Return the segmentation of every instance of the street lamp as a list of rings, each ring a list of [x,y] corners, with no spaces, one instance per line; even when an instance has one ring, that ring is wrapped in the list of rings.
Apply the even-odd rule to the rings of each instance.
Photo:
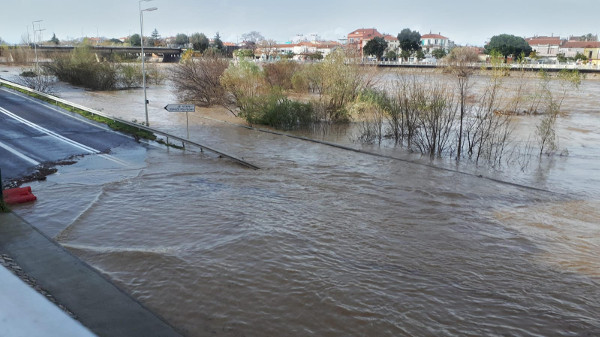
[[[139,0],[140,24],[141,37],[140,35],[141,43],[141,50],[142,64],[143,80],[144,102],[145,112],[146,126],[149,126],[148,111],[148,106],[147,108],[148,103],[146,91],[146,83],[145,62],[144,46],[143,33],[143,12],[145,11],[149,12],[150,11],[154,11],[158,9],[157,7],[153,7],[144,9],[141,8],[141,3],[146,2],[153,1],[151,0]]]
[[[35,28],[35,23],[38,23],[38,28],[39,26],[39,22],[41,22],[44,20],[37,20],[32,22],[33,30],[33,40],[35,57],[36,69],[36,74],[38,71],[39,66],[38,63],[37,49],[36,42],[36,32],[40,32],[44,29],[39,29],[39,27],[37,31]]]

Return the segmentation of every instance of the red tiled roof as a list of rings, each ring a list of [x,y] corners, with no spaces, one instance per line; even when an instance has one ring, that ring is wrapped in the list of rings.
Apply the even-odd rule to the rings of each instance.
[[[443,36],[439,34],[426,34],[420,37],[423,39],[448,39],[448,38]]]
[[[363,39],[367,38],[374,37],[382,36],[382,34],[377,31],[378,30],[374,28],[370,28],[368,29],[358,29],[348,34],[347,38],[359,38]]]
[[[594,41],[568,41],[563,43],[562,47],[565,48],[600,48],[600,42]]]
[[[537,45],[560,45],[561,42],[560,37],[534,37],[530,38],[526,38],[526,43],[527,41],[530,46]]]
[[[397,37],[387,34],[383,36],[386,41],[398,41]]]

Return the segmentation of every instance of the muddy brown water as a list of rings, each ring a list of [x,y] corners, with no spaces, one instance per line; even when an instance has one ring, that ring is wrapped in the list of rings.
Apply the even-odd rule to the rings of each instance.
[[[133,150],[115,149],[112,155],[128,162],[128,167],[89,156],[34,185],[39,202],[17,208],[19,213],[190,336],[472,336],[495,335],[518,336],[600,336],[600,209],[598,108],[600,83],[587,80],[578,94],[565,101],[572,111],[559,121],[561,146],[569,149],[569,156],[545,160],[526,171],[508,169],[499,171],[442,161],[432,163],[400,149],[358,145],[349,140],[349,130],[321,132],[312,136],[396,157],[402,160],[372,156],[290,138],[244,129],[204,118],[200,112],[190,118],[192,137],[263,167],[256,172],[207,154],[176,151],[153,146]],[[63,97],[131,119],[143,120],[143,108],[136,101],[141,91],[92,93],[64,88]],[[185,136],[185,114],[170,114],[160,108],[175,99],[167,88],[150,87],[151,125]],[[535,117],[521,117],[520,126],[534,125]],[[486,177],[547,190],[543,191],[490,180]]]

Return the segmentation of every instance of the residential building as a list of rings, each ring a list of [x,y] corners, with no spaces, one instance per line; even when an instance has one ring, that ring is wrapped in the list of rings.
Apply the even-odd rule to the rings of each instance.
[[[399,53],[400,45],[399,46],[399,41],[396,36],[388,35],[390,34],[386,34],[383,36],[385,41],[388,43],[388,48],[387,46],[386,52],[389,51],[393,51],[397,53]]]
[[[559,50],[561,45],[561,41],[560,37],[535,36],[537,37],[526,38],[525,40],[536,53],[538,57],[555,57],[559,54]]]
[[[375,37],[382,37],[383,35],[376,30],[378,29],[372,28],[367,29],[361,28],[363,29],[358,29],[348,34],[347,37],[348,44],[362,44],[367,42]]]
[[[255,56],[262,60],[277,58],[281,57],[281,55],[290,55],[291,53],[293,59],[302,61],[314,57],[314,55],[319,54],[325,57],[335,49],[341,47],[340,43],[333,41],[319,41],[309,42],[303,41],[305,42],[278,44],[273,46],[273,48],[258,48],[255,52]]]
[[[374,28],[367,28],[369,29],[361,28],[363,29],[358,29],[352,32],[347,35],[347,45],[358,51],[362,56],[362,51],[367,42],[372,39],[376,37],[383,37],[383,35]]]
[[[585,48],[583,53],[588,59],[590,63],[596,65],[600,65],[600,45],[598,45],[598,42],[594,42],[596,46],[590,46]]]
[[[439,34],[433,34],[432,33],[421,36],[421,48],[425,54],[430,54],[434,50],[438,49],[442,49],[448,52],[450,47],[450,42],[448,38]]]
[[[566,57],[575,57],[578,53],[584,55],[589,58],[589,53],[586,53],[586,49],[592,50],[592,49],[600,47],[600,42],[594,41],[578,41],[570,40],[562,43],[559,49],[558,54],[562,54]]]

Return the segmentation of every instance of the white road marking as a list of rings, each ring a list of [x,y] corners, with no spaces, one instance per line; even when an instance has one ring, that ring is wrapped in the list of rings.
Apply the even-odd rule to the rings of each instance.
[[[80,143],[79,143],[47,129],[41,126],[27,120],[1,107],[0,108],[0,112],[34,129],[46,134],[54,137],[72,146],[73,146],[90,153],[97,154],[101,152],[97,150]]]
[[[36,166],[41,164],[37,161],[29,157],[4,143],[0,142],[0,147],[3,148],[8,151],[20,158]]]
[[[129,166],[126,162],[109,155],[105,154],[101,154],[101,152],[93,148],[89,147],[85,145],[63,136],[25,119],[1,107],[0,108],[0,113],[4,114],[9,117],[14,119],[34,129],[51,136],[68,144],[74,147],[78,148],[87,152],[91,154],[98,154],[102,157],[106,159],[114,162],[124,166]]]
[[[30,101],[32,103],[43,106],[47,108],[71,118],[75,119],[81,122],[97,128],[105,131],[111,129],[97,123],[95,123],[84,117],[79,118],[73,115],[74,113],[66,111],[62,108],[57,107],[48,102],[38,100],[31,97],[25,94],[19,92],[15,92],[11,90],[1,87],[0,90],[2,90],[9,94],[12,94],[18,96],[23,99]]]

